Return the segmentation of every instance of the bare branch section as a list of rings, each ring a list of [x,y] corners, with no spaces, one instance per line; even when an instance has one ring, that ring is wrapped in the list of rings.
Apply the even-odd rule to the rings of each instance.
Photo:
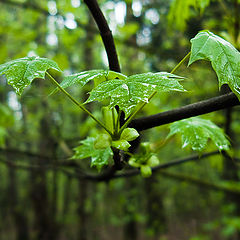
[[[127,171],[123,173],[115,174],[118,169],[115,165],[105,170],[102,174],[94,175],[88,174],[81,171],[80,167],[76,161],[72,160],[56,160],[54,165],[51,164],[43,166],[41,165],[20,164],[9,160],[0,159],[0,162],[7,164],[14,168],[21,170],[29,170],[39,168],[45,168],[46,170],[50,170],[56,168],[62,171],[68,175],[74,177],[82,179],[90,180],[95,181],[108,181],[115,178],[138,176],[141,172],[137,169]],[[219,154],[218,150],[203,154],[202,153],[201,158],[199,155],[195,155],[184,158],[174,160],[157,166],[151,169],[154,172],[164,169],[179,165],[187,162],[196,161],[215,155]],[[33,157],[42,158],[43,156],[27,152],[23,152],[19,150],[13,150],[15,151],[4,149],[0,149],[1,152],[5,153],[25,155],[29,157]],[[64,167],[77,169],[77,172],[73,173],[62,168]],[[48,156],[47,159],[51,159]]]
[[[16,163],[12,161],[6,160],[0,158],[0,163],[6,164],[9,166],[14,168],[18,170],[23,170],[27,171],[40,168],[44,168],[46,170],[58,170],[67,176],[71,178],[83,179],[98,182],[105,181],[109,181],[113,179],[125,177],[131,177],[136,176],[140,174],[140,170],[133,170],[125,172],[126,173],[114,174],[117,170],[115,166],[113,166],[105,171],[103,174],[97,175],[93,175],[87,174],[79,169],[79,165],[74,161],[67,162],[70,160],[60,162],[55,165],[36,165],[22,164]],[[178,159],[152,168],[152,171],[155,172],[159,171],[159,173],[166,177],[168,177],[174,180],[183,181],[189,182],[189,183],[212,190],[222,191],[227,193],[234,194],[240,194],[240,188],[230,188],[226,186],[212,183],[196,178],[190,176],[186,176],[182,174],[175,173],[171,173],[163,170],[168,168],[182,164],[187,162],[196,161],[215,155],[220,153],[217,151],[206,153],[199,157],[199,155],[190,156],[186,158]],[[27,154],[27,156],[41,157],[43,156],[33,154],[28,152],[18,152],[21,154]],[[66,170],[66,167],[73,167],[78,172],[74,172]]]
[[[132,121],[129,125],[129,127],[132,127],[140,131],[146,130],[155,127],[170,123],[184,119],[212,112],[239,105],[240,103],[238,99],[234,93],[229,93],[223,95],[206,100],[191,104],[172,110],[153,115],[136,119]]]
[[[160,173],[165,177],[171,178],[171,179],[179,181],[184,181],[197,186],[206,188],[207,189],[218,191],[221,191],[229,194],[240,195],[240,191],[239,187],[235,187],[231,188],[232,187],[224,186],[222,183],[221,185],[208,182],[204,180],[189,176],[184,175],[182,174],[174,173],[166,171],[161,171]]]
[[[119,72],[121,71],[116,50],[112,33],[106,20],[96,0],[84,0],[84,1],[88,7],[98,26],[107,54],[108,58],[109,66],[110,70],[114,71]]]

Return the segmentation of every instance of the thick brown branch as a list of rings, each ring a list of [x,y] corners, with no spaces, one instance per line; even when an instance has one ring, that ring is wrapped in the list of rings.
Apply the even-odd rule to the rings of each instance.
[[[132,127],[140,131],[148,129],[166,124],[176,121],[192,117],[208,113],[227,108],[235,106],[240,104],[239,100],[238,99],[235,95],[234,93],[229,93],[223,95],[206,100],[191,104],[172,110],[153,115],[136,119],[132,121],[129,125],[129,127]]]
[[[108,58],[109,66],[110,70],[117,71],[115,72],[120,72],[120,67],[114,42],[113,38],[112,33],[104,16],[96,0],[84,0],[84,1],[88,7],[98,26],[107,54]]]

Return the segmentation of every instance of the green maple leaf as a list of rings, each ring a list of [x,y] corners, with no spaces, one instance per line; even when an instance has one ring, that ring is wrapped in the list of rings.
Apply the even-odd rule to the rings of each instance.
[[[171,124],[170,128],[170,132],[167,138],[168,138],[175,134],[179,134],[181,135],[182,143],[182,147],[191,146],[192,150],[202,151],[203,149],[207,147],[208,138],[209,139],[211,139],[220,151],[223,150],[229,150],[230,143],[229,142],[225,136],[223,130],[217,126],[212,122],[209,120],[202,119],[198,117],[192,117],[194,118],[185,119]]]
[[[185,91],[181,84],[178,82],[183,78],[170,73],[162,72],[158,73],[148,73],[133,75],[124,79],[116,79],[108,81],[103,82],[100,84],[90,92],[90,96],[86,102],[86,103],[94,101],[103,101],[106,99],[110,98],[110,106],[113,107],[117,105],[119,106],[119,108],[125,112],[127,118],[139,102],[148,102],[148,99],[154,91],[162,92],[175,91]]]
[[[240,54],[230,43],[208,31],[202,31],[195,36],[191,41],[192,45],[191,50],[191,54],[189,62],[189,65],[198,60],[203,59],[211,61],[212,66],[216,73],[218,77],[219,83],[219,88],[224,84],[228,84],[231,89],[238,97],[240,100]]]
[[[66,88],[74,84],[78,84],[81,87],[85,85],[87,83],[92,80],[97,81],[97,83],[99,83],[107,80],[116,79],[114,78],[124,79],[127,77],[123,75],[123,74],[108,70],[104,70],[100,69],[101,70],[94,70],[86,71],[78,73],[64,77],[64,78],[60,85],[61,85],[62,88]]]
[[[39,78],[44,79],[45,73],[48,69],[54,69],[58,71],[61,71],[58,66],[55,62],[49,59],[37,57],[25,57],[23,58],[17,59],[6,63],[1,65],[0,66],[0,75],[5,75],[9,84],[14,88],[17,94],[21,95],[24,89],[29,86],[34,79]]]
[[[111,156],[113,155],[112,151],[110,147],[107,147],[103,149],[97,149],[94,147],[96,140],[97,139],[93,137],[89,137],[84,140],[80,141],[81,145],[77,147],[74,149],[75,153],[73,157],[71,158],[76,159],[82,159],[86,158],[91,157],[91,167],[95,167],[94,166],[99,170],[105,165],[108,165],[108,161]]]

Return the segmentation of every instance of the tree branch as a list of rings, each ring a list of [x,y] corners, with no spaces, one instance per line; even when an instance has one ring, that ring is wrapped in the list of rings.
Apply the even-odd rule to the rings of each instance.
[[[98,27],[107,53],[109,65],[110,70],[114,71],[119,72],[121,71],[115,46],[113,38],[112,33],[104,16],[96,0],[84,0],[84,1],[88,7]]]
[[[0,154],[1,152],[6,154],[21,155],[33,158],[38,158],[42,159],[51,160],[51,157],[49,156],[43,155],[38,153],[34,153],[27,151],[19,150],[19,149],[1,148],[0,146]]]
[[[227,108],[235,106],[240,104],[239,100],[234,93],[229,93],[223,95],[206,100],[191,104],[172,110],[153,115],[136,119],[133,120],[129,125],[129,127],[132,127],[139,131],[147,130],[148,129],[177,121],[180,120],[208,113]]]
[[[114,174],[117,170],[115,166],[113,166],[113,167],[109,169],[104,173],[100,175],[94,175],[83,173],[72,173],[68,171],[64,170],[61,170],[70,177],[84,179],[94,181],[109,181],[113,179],[125,177],[132,177],[140,174],[140,170],[138,169],[130,170],[123,173],[118,174]],[[199,155],[190,156],[186,158],[177,159],[167,163],[161,164],[151,169],[154,172],[174,166],[184,163],[192,161],[197,161],[208,157],[214,155],[219,154],[218,150],[213,152],[208,153],[204,153],[200,158]]]
[[[212,190],[221,191],[232,194],[236,195],[240,195],[240,188],[235,187],[233,188],[222,185],[215,184],[211,182],[208,182],[204,180],[189,176],[186,176],[182,174],[174,173],[166,171],[162,171],[160,172],[163,176],[171,178],[175,180],[185,181],[191,184],[195,184],[195,185],[204,187]]]
[[[20,164],[12,161],[1,159],[0,158],[0,162],[1,162],[17,169],[25,170],[38,169],[36,168],[53,169],[58,169],[70,176],[88,180],[97,181],[108,181],[115,178],[128,177],[136,176],[137,175],[141,172],[137,169],[131,170],[124,173],[119,174],[115,174],[118,169],[119,168],[115,165],[111,166],[113,167],[108,168],[101,174],[96,175],[88,174],[84,172],[81,171],[80,167],[76,161],[66,160],[56,161],[56,163],[54,164],[39,165],[35,164],[34,165],[26,164]],[[215,152],[211,152],[203,154],[200,158],[199,155],[190,156],[185,158],[177,159],[167,163],[161,164],[153,168],[152,169],[153,173],[159,170],[164,169],[181,164],[187,162],[193,161],[197,161],[219,153],[218,151],[213,151]],[[33,154],[28,152],[23,152],[16,150],[20,154],[26,154],[27,156],[34,157],[40,157],[42,158],[43,156],[37,154]],[[71,167],[77,169],[78,173],[72,173],[62,169],[64,167]],[[15,153],[11,151],[5,151],[3,152],[13,153]]]

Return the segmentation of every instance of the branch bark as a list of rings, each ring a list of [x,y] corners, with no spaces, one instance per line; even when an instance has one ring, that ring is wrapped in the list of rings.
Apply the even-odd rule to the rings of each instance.
[[[107,53],[109,65],[109,69],[113,71],[120,72],[120,67],[116,50],[113,38],[112,33],[104,16],[96,0],[84,0],[85,3],[89,9],[99,29],[105,48],[105,49]]]
[[[148,129],[159,126],[177,121],[188,118],[204,114],[239,105],[240,103],[238,99],[234,93],[229,93],[223,95],[206,100],[191,104],[172,110],[145,117],[134,119],[129,125],[129,127],[132,127],[139,131],[147,130]]]

